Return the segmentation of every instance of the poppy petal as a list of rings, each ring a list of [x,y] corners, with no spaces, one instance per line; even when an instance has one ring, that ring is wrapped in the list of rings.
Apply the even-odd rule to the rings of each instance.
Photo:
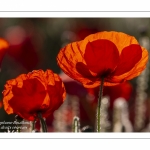
[[[46,117],[54,112],[54,110],[58,109],[61,104],[62,104],[64,100],[62,96],[64,92],[64,89],[60,88],[62,87],[62,84],[58,81],[56,81],[55,84],[55,86],[48,85],[48,92],[50,99],[50,106],[48,110],[49,111],[44,112],[46,113],[43,112],[43,116],[45,117],[46,115]],[[56,100],[51,100],[51,99],[55,99]]]
[[[122,51],[120,57],[120,61],[116,68],[114,74],[112,75],[117,76],[123,74],[131,70],[135,65],[140,60],[142,56],[142,50],[140,46],[141,45],[137,45],[133,44],[132,45],[125,47]]]
[[[138,63],[136,64],[135,65],[129,72],[123,74],[118,76],[114,76],[110,79],[112,83],[113,82],[119,82],[117,83],[121,82],[125,82],[124,81],[133,79],[133,78],[138,76],[146,67],[146,65],[148,61],[148,52],[145,48],[141,47],[142,49],[142,56]]]
[[[82,62],[83,64],[81,65],[85,65],[86,64],[84,59],[83,57],[84,53],[80,48],[81,43],[82,41],[80,42],[74,42],[70,44],[69,44],[60,50],[60,51],[57,57],[57,62],[60,67],[63,71],[65,73],[70,77],[80,82],[87,83],[87,82],[91,82],[90,79],[86,78],[82,75],[83,71],[81,71],[81,70],[78,63]],[[96,73],[92,73],[91,71],[92,76],[97,75]],[[86,70],[87,71],[86,73],[87,75],[87,72],[90,72]],[[89,73],[88,74],[89,76]]]
[[[87,66],[91,71],[97,73],[97,76],[101,77],[104,76],[104,77],[108,75],[112,72],[113,72],[119,61],[119,53],[116,47],[111,41],[105,40],[96,40],[92,42],[90,42],[87,44],[84,56]]]
[[[129,72],[127,78],[126,76],[127,80],[129,80],[133,78],[139,76],[137,75],[141,75],[140,74],[146,67],[146,65],[148,61],[148,51],[144,48],[142,46],[142,58],[140,60],[135,66],[132,70],[133,71]]]
[[[46,95],[45,87],[41,84],[41,82],[36,79],[29,79],[31,80],[27,80],[23,81],[23,88],[19,88],[16,86],[13,87],[12,92],[14,96],[12,97],[8,103],[13,108],[14,112],[15,113],[22,112],[26,112],[24,113],[30,114],[30,116],[34,115],[38,111],[41,106]]]
[[[90,78],[94,78],[93,77],[87,66],[81,62],[77,62],[76,67],[77,70],[81,75],[90,79]]]
[[[84,39],[84,44],[82,41],[82,45],[80,47],[81,49],[85,49],[88,42],[96,41],[97,40],[101,39],[105,39],[110,41],[115,44],[120,54],[121,52],[123,49],[123,48],[128,46],[132,44],[138,44],[138,42],[134,37],[127,34],[121,32],[111,31],[107,32],[109,31],[102,31],[104,32],[100,32],[93,34],[92,34],[88,36]]]

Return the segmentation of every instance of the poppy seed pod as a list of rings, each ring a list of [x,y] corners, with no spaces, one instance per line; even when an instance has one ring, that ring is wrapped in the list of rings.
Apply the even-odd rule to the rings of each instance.
[[[10,80],[6,81],[5,88],[3,92],[3,98],[4,108],[7,113],[10,114],[14,113],[27,120],[32,121],[36,119],[39,112],[42,114],[42,117],[47,117],[53,113],[62,104],[64,100],[66,95],[66,91],[65,90],[64,85],[61,79],[58,75],[54,73],[50,70],[46,70],[45,72],[42,70],[35,70],[27,74],[23,74],[18,76],[17,78]]]
[[[132,79],[137,76],[145,69],[148,58],[148,52],[145,48],[141,47],[137,41],[134,37],[121,32],[110,31],[110,32],[105,31],[101,32],[87,36],[84,40],[71,43],[67,45],[61,49],[57,56],[57,60],[58,64],[63,71],[69,76],[74,79],[82,83],[84,87],[89,88],[93,88],[99,86],[101,83],[101,79],[104,78],[104,86],[112,86],[126,81]]]

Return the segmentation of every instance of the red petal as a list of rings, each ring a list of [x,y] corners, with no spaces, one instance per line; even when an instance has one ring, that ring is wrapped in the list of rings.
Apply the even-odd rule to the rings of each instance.
[[[24,80],[23,83],[23,87],[21,88],[16,87],[18,86],[13,86],[12,91],[14,96],[8,101],[9,105],[13,108],[14,112],[14,113],[18,113],[21,114],[22,117],[25,118],[25,116],[22,116],[22,111],[24,114],[29,114],[29,117],[30,116],[34,116],[35,113],[41,109],[38,108],[40,108],[43,102],[46,95],[46,92],[44,87],[41,82],[36,79],[30,79],[28,80]],[[27,117],[26,119],[28,119]]]
[[[81,62],[77,62],[76,67],[77,70],[82,76],[90,79],[91,78],[93,78],[93,76],[90,72],[88,68],[85,64]]]
[[[50,99],[50,105],[48,109],[49,110],[44,113],[43,111],[43,116],[46,117],[51,114],[57,109],[58,109],[63,102],[64,101],[64,97],[63,96],[65,92],[65,90],[64,86],[61,81],[55,81],[55,86],[49,85],[47,86],[48,90],[48,92]]]
[[[90,70],[98,74],[99,77],[104,76],[106,76],[110,74],[115,68],[119,61],[119,53],[115,44],[108,40],[100,39],[102,40],[98,40],[91,42],[88,43],[86,48],[84,57],[88,67]]]
[[[131,70],[135,65],[140,60],[142,56],[142,50],[140,46],[141,45],[132,44],[132,45],[125,47],[122,51],[120,57],[120,61],[113,75],[116,75],[117,76],[125,73]]]

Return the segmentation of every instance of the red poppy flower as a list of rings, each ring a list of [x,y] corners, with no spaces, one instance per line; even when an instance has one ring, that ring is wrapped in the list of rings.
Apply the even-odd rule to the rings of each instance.
[[[76,42],[71,43],[62,48],[59,53],[57,57],[57,62],[60,67],[66,74],[72,78],[77,80],[83,84],[87,88],[93,88],[101,84],[101,78],[104,77],[104,86],[110,86],[118,84],[127,80],[129,80],[137,76],[145,69],[148,58],[148,51],[144,48],[139,45],[137,41],[134,37],[121,32],[117,32],[113,31],[109,32],[103,31],[105,32],[100,32],[87,36],[84,40]]]
[[[66,93],[63,82],[62,81],[58,75],[54,73],[50,70],[45,71],[41,70],[35,70],[27,74],[23,74],[17,77],[16,79],[8,80],[6,84],[5,83],[5,88],[3,92],[3,99],[4,107],[5,111],[9,114],[15,113],[27,120],[31,120],[32,122],[37,116],[37,112],[41,112],[43,117],[46,117],[52,114],[63,102],[65,98],[66,94]]]
[[[9,45],[8,42],[1,38],[0,39],[0,66],[2,62],[2,61],[7,49],[8,49]]]

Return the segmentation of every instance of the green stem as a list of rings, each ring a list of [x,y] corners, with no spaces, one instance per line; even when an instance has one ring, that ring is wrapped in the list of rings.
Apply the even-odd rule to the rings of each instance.
[[[47,132],[47,126],[45,120],[43,118],[41,113],[39,111],[38,115],[38,119],[39,117],[42,129],[42,132]]]
[[[80,128],[79,130],[80,126],[79,119],[78,117],[74,117],[73,120],[73,132],[79,132]]]
[[[31,123],[32,127],[31,125],[31,131],[35,130],[35,128],[36,120],[32,121]]]
[[[96,115],[97,119],[96,117],[97,123],[97,132],[100,132],[101,130],[100,120],[101,110],[101,102],[103,94],[103,89],[104,81],[104,77],[101,78],[101,83],[99,91],[99,95],[97,109],[97,117]]]

